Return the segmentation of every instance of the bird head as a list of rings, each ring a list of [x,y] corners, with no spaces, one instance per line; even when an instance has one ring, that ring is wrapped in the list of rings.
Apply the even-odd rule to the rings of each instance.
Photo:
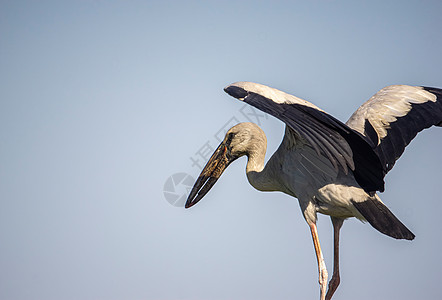
[[[234,161],[240,157],[245,155],[250,156],[257,152],[257,145],[266,145],[266,137],[262,130],[254,123],[239,123],[228,130],[223,140],[214,152],[203,169],[192,189],[185,204],[185,208],[190,208],[202,199],[213,186],[227,167]]]

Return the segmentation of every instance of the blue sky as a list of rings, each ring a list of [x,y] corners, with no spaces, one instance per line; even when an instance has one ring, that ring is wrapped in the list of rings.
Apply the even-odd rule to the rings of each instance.
[[[236,81],[254,81],[280,89],[310,101],[343,121],[361,104],[382,87],[393,83],[442,87],[442,25],[440,1],[222,1],[99,1],[65,2],[1,1],[0,9],[0,299],[7,299],[296,299],[315,299],[319,294],[315,256],[310,234],[296,200],[281,193],[260,193],[248,184],[245,174],[245,157],[232,164],[206,198],[189,210],[173,206],[166,199],[164,192],[166,181],[174,174],[183,173],[196,178],[201,170],[191,162],[205,145],[216,146],[218,132],[231,122],[248,120],[243,105],[223,92],[225,86]],[[442,129],[433,128],[418,135],[386,178],[386,191],[379,196],[416,235],[415,241],[397,241],[356,220],[347,220],[342,229],[341,284],[333,299],[442,299],[440,213],[442,206],[440,192]],[[285,125],[272,117],[259,119],[268,139],[268,158],[280,143]],[[332,271],[332,235],[330,218],[321,216],[317,225],[328,269]],[[178,185],[175,194],[183,194],[186,186]]]

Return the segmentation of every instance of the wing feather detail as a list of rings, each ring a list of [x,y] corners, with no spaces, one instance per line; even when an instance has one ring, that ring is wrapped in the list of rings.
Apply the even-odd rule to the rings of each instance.
[[[442,122],[442,89],[427,87],[421,87],[402,85],[394,85],[383,88],[360,107],[350,118],[346,124],[366,137],[374,146],[374,150],[378,155],[381,161],[385,174],[389,172],[402,154],[406,147],[419,132],[434,125],[441,126]]]
[[[225,91],[230,95],[251,105],[279,119],[309,143],[318,155],[322,155],[328,159],[336,170],[340,169],[347,174],[351,170],[360,186],[368,192],[384,191],[383,170],[381,164],[369,141],[360,134],[314,105],[306,101],[278,90],[259,84],[247,82],[239,82],[226,87]]]

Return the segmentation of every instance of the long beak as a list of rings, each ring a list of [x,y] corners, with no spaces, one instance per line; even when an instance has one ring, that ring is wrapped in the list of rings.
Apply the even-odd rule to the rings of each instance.
[[[201,200],[213,186],[230,163],[234,161],[237,157],[231,156],[224,141],[222,142],[215,151],[212,155],[199,176],[190,193],[185,204],[185,208],[190,208]]]

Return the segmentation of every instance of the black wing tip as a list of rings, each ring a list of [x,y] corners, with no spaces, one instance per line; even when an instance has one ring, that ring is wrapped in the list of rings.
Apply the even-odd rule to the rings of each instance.
[[[442,89],[440,88],[425,86],[420,86],[425,90],[431,92],[442,93]]]
[[[431,87],[425,86],[421,86],[424,90],[433,94],[436,96],[438,102],[441,101],[442,101],[442,89],[440,88]]]
[[[372,226],[380,232],[396,239],[401,239],[412,240],[416,237],[384,204],[375,198],[370,198],[363,202],[356,202],[352,200],[353,204],[356,208]]]
[[[224,89],[225,92],[231,96],[238,99],[242,99],[246,97],[248,94],[248,93],[245,89],[232,85],[230,85],[225,88]]]

